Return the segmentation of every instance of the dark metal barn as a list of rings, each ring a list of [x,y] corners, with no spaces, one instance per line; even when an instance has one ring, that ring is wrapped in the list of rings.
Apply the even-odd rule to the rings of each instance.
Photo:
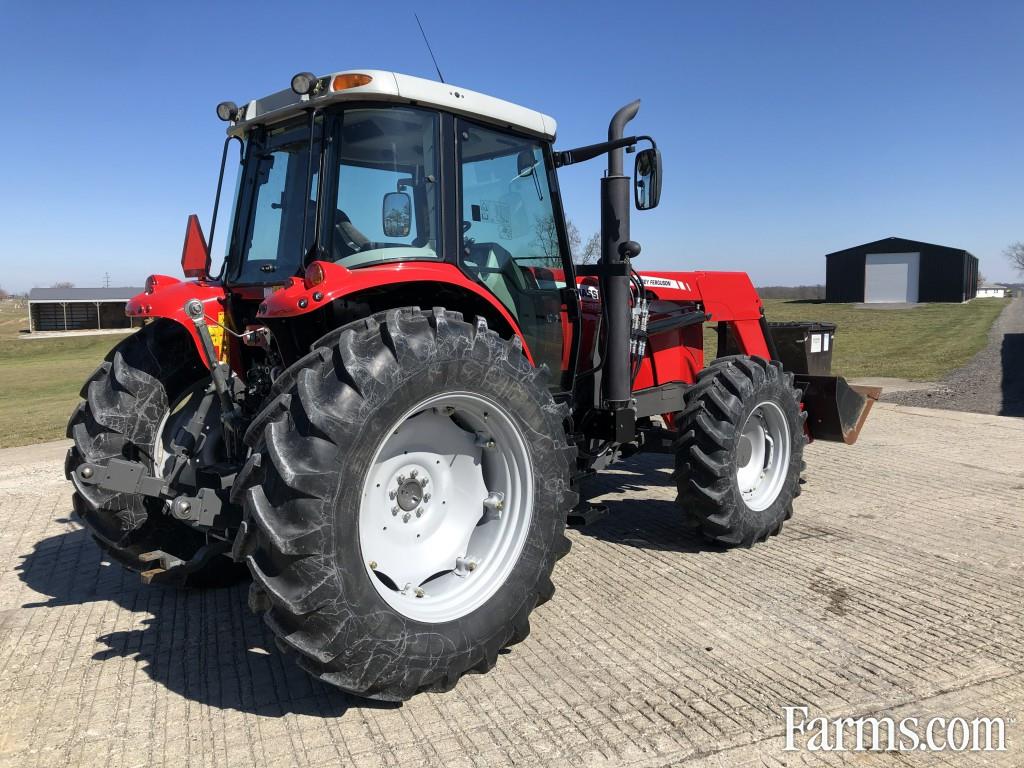
[[[34,288],[29,292],[30,331],[108,330],[134,327],[137,321],[125,316],[125,304],[132,297],[143,292],[142,288],[129,287],[107,288]]]
[[[975,298],[978,285],[978,259],[966,250],[894,237],[890,237],[828,254],[826,258],[826,301],[834,303],[883,303],[962,302]]]

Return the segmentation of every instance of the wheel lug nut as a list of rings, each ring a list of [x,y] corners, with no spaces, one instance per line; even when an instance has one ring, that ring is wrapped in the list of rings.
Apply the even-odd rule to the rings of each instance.
[[[399,507],[397,506],[393,506],[391,511],[392,511],[393,516],[397,516],[397,515],[399,511]]]
[[[431,493],[430,495],[429,493],[424,495],[423,500],[424,503],[429,502],[431,498]]]
[[[424,487],[428,485],[429,479],[430,478],[424,477],[421,482],[421,486],[423,486]]]
[[[418,475],[418,470],[414,469],[410,471],[410,474],[411,478],[415,479]]]
[[[414,593],[417,598],[422,598],[425,594],[423,589],[421,588],[416,588],[415,593]]]
[[[377,562],[372,560],[370,561],[369,561],[368,565],[371,570],[376,570],[377,568]]]
[[[472,571],[476,569],[477,565],[474,561],[470,561],[466,563],[466,568],[468,571]]]
[[[406,523],[410,520],[411,516],[408,512],[403,515],[403,522]]]
[[[389,498],[393,500],[395,499],[397,495],[397,491],[392,489],[389,493]]]
[[[399,475],[397,478],[397,483],[400,485],[405,482],[406,478],[404,475]]]
[[[423,513],[423,512],[422,508],[418,508],[415,513],[417,518],[421,517]]]

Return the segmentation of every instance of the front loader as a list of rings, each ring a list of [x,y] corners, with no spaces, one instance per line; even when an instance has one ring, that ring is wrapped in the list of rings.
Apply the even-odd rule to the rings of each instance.
[[[789,372],[780,364],[758,295],[745,273],[635,271],[641,247],[629,237],[630,208],[654,209],[661,192],[662,162],[653,138],[625,133],[639,101],[615,113],[605,142],[566,151],[554,150],[555,121],[546,115],[453,86],[390,72],[361,70],[318,76],[300,72],[287,89],[240,106],[224,101],[216,111],[228,125],[210,240],[213,236],[226,168],[238,158],[238,180],[224,261],[216,272],[198,217],[189,217],[181,262],[186,280],[154,274],[126,310],[147,324],[115,347],[85,385],[67,431],[74,442],[66,462],[77,515],[107,554],[149,581],[208,587],[251,575],[250,604],[308,672],[353,694],[400,701],[422,690],[449,690],[465,672],[491,669],[500,651],[528,635],[530,611],[553,595],[551,571],[570,546],[564,532],[568,515],[586,520],[594,508],[579,495],[587,476],[643,450],[673,454],[680,513],[721,546],[749,546],[779,532],[800,489],[804,444],[814,438],[853,442],[878,392],[853,389],[840,378]],[[601,157],[608,159],[601,185],[601,259],[596,265],[574,266],[568,248],[556,168]],[[720,333],[720,354],[705,362],[702,329],[710,322]],[[623,172],[624,152],[636,153],[633,180]]]

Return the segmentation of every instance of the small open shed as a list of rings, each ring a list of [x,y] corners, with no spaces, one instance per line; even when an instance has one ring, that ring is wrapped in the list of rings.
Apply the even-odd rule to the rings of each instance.
[[[107,330],[130,328],[142,322],[125,316],[125,305],[130,298],[144,291],[140,287],[110,287],[106,288],[35,288],[30,291],[28,301],[31,332],[52,331]]]

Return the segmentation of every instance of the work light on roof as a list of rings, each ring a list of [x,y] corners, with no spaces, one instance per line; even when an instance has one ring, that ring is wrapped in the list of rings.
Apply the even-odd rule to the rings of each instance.
[[[316,82],[316,76],[308,72],[301,72],[292,77],[291,83],[291,88],[296,94],[303,95],[311,93]]]
[[[222,121],[230,121],[235,119],[238,114],[238,107],[234,102],[226,101],[218,104],[216,109],[217,115]]]

